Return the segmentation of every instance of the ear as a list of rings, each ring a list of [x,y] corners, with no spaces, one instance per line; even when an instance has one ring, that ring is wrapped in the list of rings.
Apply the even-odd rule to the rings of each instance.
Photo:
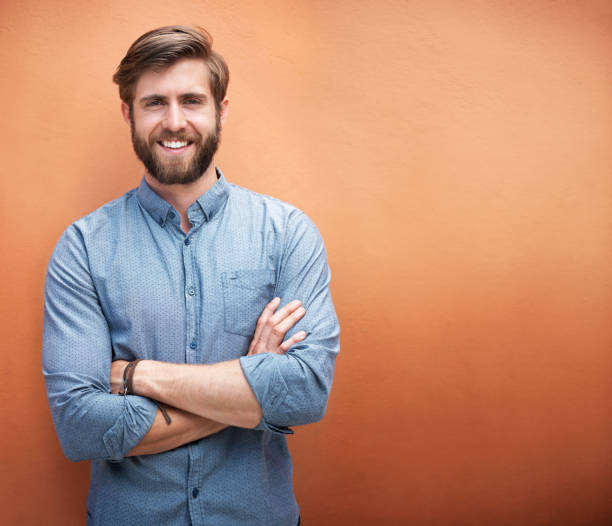
[[[121,106],[121,110],[124,121],[129,125],[131,125],[130,116],[130,108],[128,104],[122,101]]]
[[[220,120],[222,127],[227,117],[229,101],[226,97],[222,102],[219,109],[220,113]]]

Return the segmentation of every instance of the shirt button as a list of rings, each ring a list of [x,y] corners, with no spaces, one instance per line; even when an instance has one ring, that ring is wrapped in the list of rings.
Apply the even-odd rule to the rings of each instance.
[[[175,215],[176,214],[172,211],[169,211],[168,216],[170,219],[174,219]]]
[[[197,498],[199,493],[199,489],[197,488],[193,488],[192,492],[192,496],[193,498]]]
[[[192,287],[191,286],[188,290],[188,294],[191,296],[193,296],[195,293],[195,289]]]
[[[192,349],[196,349],[197,347],[197,343],[194,341],[193,340],[190,344],[190,348]]]
[[[189,238],[187,238],[184,240],[184,244],[187,246],[189,246],[191,242]]]

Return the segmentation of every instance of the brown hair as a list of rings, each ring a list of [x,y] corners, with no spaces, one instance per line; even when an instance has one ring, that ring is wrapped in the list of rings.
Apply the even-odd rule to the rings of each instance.
[[[200,58],[206,61],[209,72],[210,86],[218,113],[221,103],[225,97],[229,80],[229,70],[222,56],[212,49],[212,37],[204,28],[175,25],[157,28],[142,35],[131,45],[113,77],[113,81],[119,86],[120,98],[132,108],[134,88],[141,74],[148,70],[160,71],[172,65],[183,58]]]

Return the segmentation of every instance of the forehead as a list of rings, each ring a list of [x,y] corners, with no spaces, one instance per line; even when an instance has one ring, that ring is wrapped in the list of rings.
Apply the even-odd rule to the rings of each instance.
[[[151,70],[145,71],[139,78],[135,86],[134,95],[134,100],[154,94],[163,95],[167,97],[184,93],[193,93],[202,92],[211,97],[208,67],[203,59],[193,58],[186,58],[178,61],[170,66],[159,71]]]

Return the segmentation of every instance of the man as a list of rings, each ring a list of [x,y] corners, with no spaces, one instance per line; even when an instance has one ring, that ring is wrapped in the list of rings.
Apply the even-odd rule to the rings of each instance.
[[[329,273],[323,244],[315,226],[302,212],[286,204],[228,183],[213,162],[228,106],[226,91],[229,75],[224,61],[211,47],[211,37],[202,30],[177,25],[150,31],[135,41],[113,77],[120,90],[123,117],[130,126],[134,150],[147,169],[140,186],[69,226],[56,246],[47,271],[43,344],[43,368],[53,420],[64,452],[71,461],[91,459],[91,485],[87,505],[88,525],[298,525],[300,513],[292,491],[292,466],[284,435],[292,432],[290,426],[316,422],[324,415],[339,344],[339,328],[329,292]]]

